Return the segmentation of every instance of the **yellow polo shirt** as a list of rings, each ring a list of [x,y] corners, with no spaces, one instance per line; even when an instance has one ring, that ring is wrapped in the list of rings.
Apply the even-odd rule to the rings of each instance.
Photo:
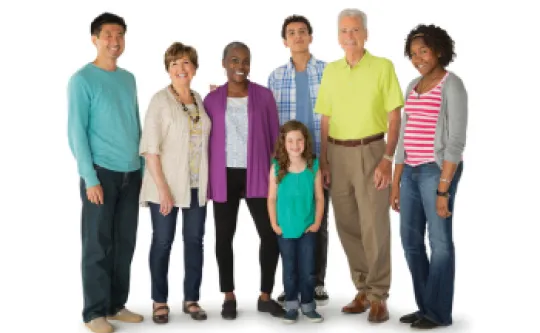
[[[381,133],[386,133],[388,129],[388,113],[403,106],[404,102],[402,92],[392,62],[385,58],[373,56],[366,50],[364,56],[352,69],[348,64],[345,58],[329,63],[324,70],[315,107],[315,112],[330,117],[329,128],[329,135],[335,139],[344,140],[350,140],[359,139]]]

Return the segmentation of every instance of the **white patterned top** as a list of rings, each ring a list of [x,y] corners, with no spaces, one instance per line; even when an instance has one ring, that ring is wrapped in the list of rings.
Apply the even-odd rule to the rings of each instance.
[[[202,122],[199,120],[196,124],[191,117],[196,117],[197,110],[194,104],[188,104],[186,106],[190,115],[189,121],[190,121],[189,159],[190,180],[190,184],[191,188],[199,188],[199,169],[201,160],[202,150]]]
[[[248,135],[248,116],[247,109],[248,97],[227,97],[226,122],[225,130],[226,134],[226,157],[227,167],[234,168],[247,168],[247,157]]]

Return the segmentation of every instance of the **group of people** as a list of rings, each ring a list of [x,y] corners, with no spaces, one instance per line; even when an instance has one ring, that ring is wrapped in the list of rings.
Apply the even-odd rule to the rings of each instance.
[[[77,70],[68,83],[68,134],[70,147],[77,163],[82,204],[82,273],[84,300],[83,321],[95,333],[113,332],[112,320],[135,323],[143,321],[143,316],[127,309],[131,265],[136,241],[139,207],[149,207],[153,232],[149,257],[153,322],[161,324],[169,322],[168,289],[169,258],[176,231],[178,214],[181,210],[184,263],[184,299],[182,311],[195,320],[206,320],[207,314],[198,301],[203,269],[203,244],[208,203],[212,200],[215,226],[215,251],[219,272],[219,285],[224,297],[221,314],[225,320],[238,317],[235,293],[233,242],[241,199],[245,200],[260,238],[260,290],[256,309],[291,323],[297,321],[300,312],[311,322],[324,320],[316,308],[329,300],[325,287],[328,239],[328,208],[331,197],[338,235],[346,255],[356,293],[353,300],[342,308],[343,313],[358,314],[369,310],[368,321],[381,324],[390,318],[387,306],[391,278],[390,207],[400,213],[401,240],[411,275],[418,309],[399,319],[417,329],[451,325],[455,263],[452,235],[452,217],[457,186],[462,172],[467,120],[467,94],[461,79],[446,68],[454,58],[454,42],[444,29],[433,25],[418,25],[407,35],[404,52],[421,75],[410,82],[403,96],[392,61],[372,54],[364,47],[368,34],[366,13],[356,9],[345,9],[338,16],[338,37],[345,57],[329,64],[314,57],[309,50],[314,30],[306,17],[295,15],[285,18],[280,35],[292,55],[287,63],[271,72],[266,87],[249,80],[251,54],[247,44],[232,41],[223,51],[222,62],[228,82],[215,88],[204,98],[190,87],[199,65],[196,48],[175,41],[164,53],[164,67],[171,82],[153,95],[141,125],[135,76],[116,64],[125,47],[126,22],[116,14],[104,13],[91,22],[91,36],[98,53],[96,59]],[[272,299],[277,264],[281,255],[284,291],[276,300]],[[431,258],[426,257],[425,234],[428,229]]]

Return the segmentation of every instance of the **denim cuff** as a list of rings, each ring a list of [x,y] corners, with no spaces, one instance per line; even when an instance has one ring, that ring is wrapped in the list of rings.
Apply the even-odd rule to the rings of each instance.
[[[285,304],[285,310],[295,310],[299,309],[300,305],[299,301],[298,300],[294,300],[292,301],[286,301]]]
[[[303,304],[301,304],[301,309],[303,313],[306,313],[314,311],[316,308],[316,304],[313,300],[312,302]]]

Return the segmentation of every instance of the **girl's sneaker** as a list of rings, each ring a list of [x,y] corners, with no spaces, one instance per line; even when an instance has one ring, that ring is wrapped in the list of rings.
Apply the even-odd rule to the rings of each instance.
[[[314,310],[312,311],[303,313],[306,318],[310,321],[316,323],[322,322],[323,321],[323,317],[317,312]]]
[[[286,323],[295,323],[298,319],[298,310],[287,310],[284,316],[283,317],[283,321]]]

